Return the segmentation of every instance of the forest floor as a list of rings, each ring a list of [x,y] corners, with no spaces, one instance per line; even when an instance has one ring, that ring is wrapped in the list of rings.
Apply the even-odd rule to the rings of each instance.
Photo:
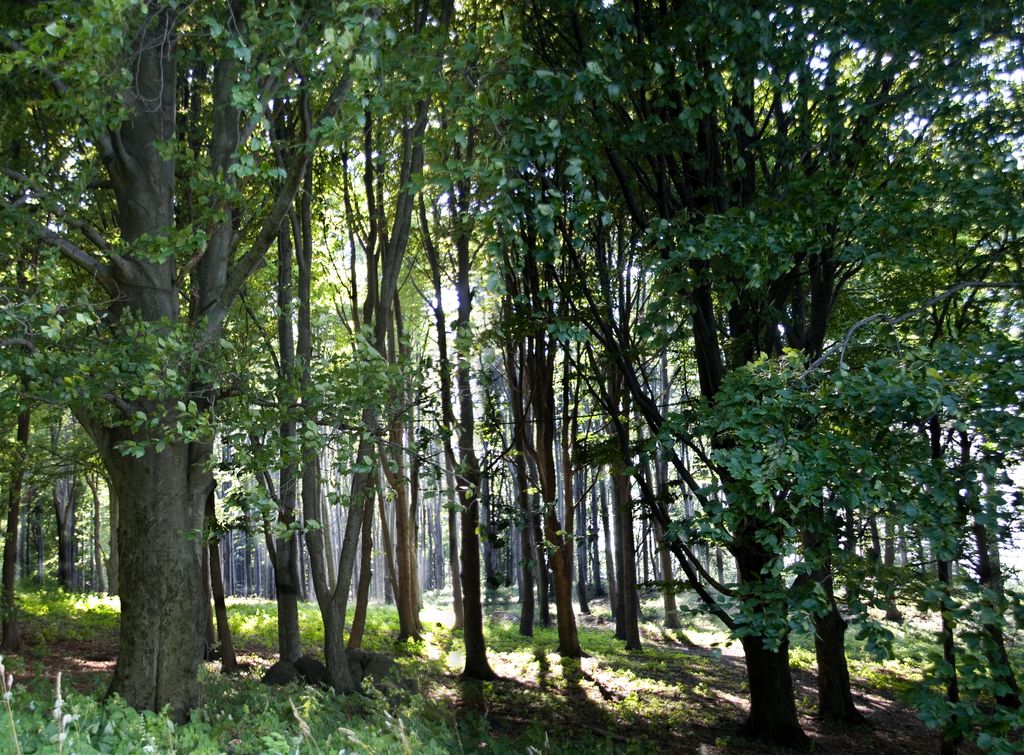
[[[417,695],[400,692],[341,700],[331,694],[296,686],[275,690],[258,683],[263,671],[273,662],[276,643],[275,604],[264,600],[238,599],[228,603],[235,640],[246,671],[227,679],[210,663],[201,675],[203,698],[192,724],[176,728],[157,715],[133,720],[134,713],[99,703],[116,661],[118,613],[116,599],[49,592],[26,593],[23,603],[24,651],[5,662],[15,678],[13,728],[21,733],[21,747],[56,735],[45,714],[54,699],[53,679],[62,671],[66,710],[78,706],[73,723],[80,752],[129,752],[109,743],[150,741],[152,752],[339,752],[339,740],[355,752],[649,752],[756,753],[780,751],[740,738],[738,729],[746,713],[745,671],[740,647],[697,616],[683,630],[661,630],[656,599],[644,602],[643,650],[627,652],[616,639],[606,603],[593,602],[591,615],[581,615],[581,643],[589,656],[578,661],[559,657],[555,630],[536,628],[533,639],[518,635],[518,606],[493,593],[487,605],[489,658],[500,680],[486,683],[459,680],[463,660],[461,635],[451,630],[450,607],[441,596],[429,596],[423,614],[424,640],[396,645],[397,617],[392,607],[375,606],[369,614],[365,646],[394,656],[405,677],[415,682]],[[926,661],[928,641],[923,629],[897,632],[897,660],[871,661],[858,639],[849,642],[855,698],[870,724],[847,728],[824,725],[813,716],[816,699],[813,650],[808,638],[795,637],[792,655],[799,712],[813,751],[853,753],[936,752],[938,737],[918,720],[905,698]],[[303,605],[300,616],[305,645],[315,653],[323,639],[315,604]],[[4,725],[0,718],[0,751],[4,751]]]

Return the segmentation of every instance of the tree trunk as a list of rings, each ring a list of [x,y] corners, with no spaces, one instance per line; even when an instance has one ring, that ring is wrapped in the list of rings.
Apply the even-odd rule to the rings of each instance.
[[[370,584],[372,577],[372,540],[374,499],[369,497],[364,506],[361,540],[360,564],[355,607],[353,619],[347,646],[349,650],[361,647],[362,638],[365,630],[365,623],[368,606]]]
[[[274,545],[272,560],[277,611],[278,649],[280,660],[291,662],[299,658],[302,653],[298,614],[298,601],[301,584],[299,557],[300,543],[294,528],[297,498],[297,480],[299,472],[297,463],[288,459],[296,434],[296,422],[288,418],[279,425],[280,451],[281,463],[278,488],[278,530]],[[277,400],[282,407],[292,403],[291,385],[295,370],[296,358],[293,330],[293,288],[292,284],[293,248],[287,226],[283,225],[278,234],[278,274],[277,287],[279,366]]]
[[[461,506],[461,575],[464,613],[465,678],[484,680],[497,678],[488,661],[484,633],[481,588],[480,545],[478,533],[481,484],[481,472],[475,449],[475,427],[474,404],[471,382],[473,340],[472,329],[472,293],[470,285],[470,235],[471,224],[470,205],[471,189],[467,179],[456,182],[450,195],[451,214],[456,220],[453,240],[456,252],[456,291],[458,298],[456,383],[459,412],[458,443],[459,456],[458,475],[458,499]],[[471,160],[473,147],[471,129],[466,158]],[[456,144],[454,156],[456,160],[463,158],[460,149]]]
[[[587,578],[588,572],[588,544],[586,536],[587,508],[587,497],[585,493],[580,502],[576,520],[577,567],[576,571],[577,581],[577,597],[581,613],[589,615]],[[582,489],[582,479],[577,487]]]
[[[387,511],[384,506],[384,496],[379,496],[378,502],[380,517],[380,530],[382,546],[382,554],[385,566],[386,581],[385,586],[385,602],[390,603],[396,600],[399,593],[393,547],[390,527],[388,522]]]
[[[528,354],[528,371],[533,399],[536,439],[533,447],[542,502],[545,548],[550,548],[549,558],[554,580],[559,653],[565,657],[579,658],[584,654],[579,643],[577,627],[572,603],[571,542],[564,537],[562,524],[557,516],[557,489],[554,450],[554,346],[544,331],[533,335],[529,340],[531,344]],[[571,516],[572,508],[567,503],[567,516]],[[571,477],[567,482],[567,487],[571,486]]]
[[[665,531],[658,518],[652,518],[652,524],[660,565],[665,620],[664,624],[667,629],[679,629],[681,625],[675,595],[675,587],[671,557],[665,539]],[[655,463],[656,485],[656,495],[662,500],[667,502],[669,498],[667,461],[663,457],[659,457]],[[664,366],[662,370],[663,376],[666,371]]]
[[[201,540],[192,535],[203,527],[204,500],[213,483],[208,468],[210,445],[170,443],[160,452],[148,447],[140,458],[122,455],[121,442],[130,438],[105,430],[106,441],[99,444],[119,506],[118,536],[119,558],[122,574],[132,576],[121,583],[120,650],[110,692],[120,694],[133,708],[159,710],[169,705],[175,718],[182,719],[197,699],[196,673],[203,654],[203,590],[201,578]]]
[[[210,574],[210,583],[216,621],[217,641],[220,650],[221,668],[224,673],[231,673],[239,670],[227,614],[220,545],[221,532],[216,518],[215,501],[215,492],[211,487],[205,506],[206,527],[210,535],[207,546]]]
[[[750,711],[742,730],[744,736],[785,746],[802,747],[807,741],[797,718],[788,652],[788,641],[783,641],[777,652],[766,649],[760,637],[752,636],[742,639],[750,693]]]
[[[108,483],[109,519],[109,553],[107,563],[108,587],[110,595],[119,595],[119,565],[117,531],[118,531],[119,513],[118,499],[114,487]]]
[[[892,517],[886,517],[886,537],[884,545],[884,557],[883,564],[887,571],[884,603],[886,607],[885,619],[902,625],[904,618],[896,603],[894,590],[895,578],[894,572],[895,566],[895,548],[896,542],[895,525]]]
[[[653,524],[654,535],[657,545],[661,573],[663,601],[665,616],[664,626],[668,629],[679,629],[681,625],[675,594],[675,583],[671,555],[664,543],[665,537],[664,529],[658,521],[654,519]]]
[[[99,488],[97,480],[90,474],[87,479],[93,501],[92,518],[92,534],[93,568],[95,576],[94,589],[102,593],[107,593],[107,581],[105,577],[105,566],[102,549],[101,524],[101,510],[99,498]]]
[[[611,535],[610,520],[610,515],[608,507],[608,494],[606,484],[602,481],[600,485],[600,501],[601,517],[605,546],[605,557],[608,586],[609,605],[614,618],[618,611],[618,587],[616,577],[615,559],[613,553],[615,549]]]
[[[202,551],[202,577],[204,593],[203,601],[204,623],[204,660],[209,662],[215,660],[217,656],[217,644],[216,631],[214,625],[214,614],[210,571],[209,552],[205,547]]]
[[[61,476],[54,482],[53,495],[58,543],[58,585],[67,590],[72,590],[75,567],[74,543],[79,493],[76,471],[72,469]]]
[[[829,612],[814,615],[813,620],[815,631],[815,648],[817,664],[818,716],[824,720],[848,724],[864,723],[864,716],[857,710],[853,699],[845,650],[845,632],[848,625],[833,600]]]
[[[607,593],[601,580],[600,546],[599,541],[598,488],[603,489],[603,484],[599,479],[595,480],[590,493],[590,524],[589,541],[592,547],[591,561],[593,566],[593,593],[595,598],[605,597]],[[595,474],[599,474],[599,470],[595,470]]]
[[[761,637],[756,635],[742,638],[750,695],[750,711],[743,730],[745,736],[788,746],[804,746],[806,738],[799,724],[796,708],[788,651],[788,637],[782,640],[778,649],[774,651],[765,647]],[[765,582],[763,571],[769,561],[769,556],[758,546],[746,544],[753,538],[752,525],[735,533],[732,550],[736,561],[738,576],[741,584]],[[772,588],[768,584],[758,587],[758,593]],[[781,592],[783,588],[781,584],[774,588]]]
[[[947,666],[946,700],[953,707],[960,701],[954,631],[954,622],[951,611],[946,608],[946,601],[950,599],[952,578],[950,561],[939,558],[937,562],[937,572],[942,592],[942,596],[939,608],[941,620],[941,634],[943,650],[943,658]],[[963,740],[957,716],[953,713],[948,721],[941,736],[940,751],[943,755],[953,755],[959,751],[959,747]]]
[[[989,653],[991,670],[994,678],[1006,685],[1007,690],[996,696],[996,702],[1006,708],[1017,709],[1021,706],[1020,689],[1007,652],[1003,625],[998,620],[983,623],[983,630],[991,642]],[[999,565],[997,558],[993,558],[993,551],[998,558],[998,545],[990,542],[988,528],[985,523],[976,518],[973,527],[978,558],[978,583],[995,598],[989,604],[996,615],[1005,614],[1006,605]]]
[[[533,535],[534,529],[533,524],[534,514],[532,508],[525,460],[521,442],[516,441],[522,428],[513,428],[513,440],[516,452],[513,461],[516,477],[516,487],[519,503],[522,524],[520,528],[521,538],[521,604],[519,622],[519,635],[532,637],[535,618],[535,589],[534,578],[537,554],[537,548]]]
[[[614,519],[617,549],[619,553],[617,575],[616,637],[625,641],[627,649],[637,650],[641,647],[639,632],[639,599],[636,581],[636,558],[633,528],[631,486],[629,475],[621,471],[615,471],[612,477],[614,500]]]
[[[20,651],[21,640],[17,612],[15,585],[17,558],[18,528],[30,433],[30,413],[27,408],[18,413],[16,434],[17,454],[15,458],[8,499],[7,526],[4,537],[2,586],[2,602],[0,606],[2,613],[2,639],[0,639],[0,649],[10,653]]]
[[[451,361],[448,352],[448,338],[445,312],[443,308],[440,263],[438,252],[432,241],[424,203],[421,198],[419,205],[420,221],[424,246],[430,267],[434,294],[435,329],[438,352],[438,366],[441,388],[442,430],[447,498],[449,559],[453,598],[454,628],[459,629],[464,627],[464,613],[459,564],[458,517],[456,503],[456,488],[454,472],[456,461],[451,439],[455,424]]]
[[[456,500],[456,488],[454,470],[450,456],[446,452],[445,459],[446,493],[447,501],[446,506],[448,526],[449,565],[453,599],[454,629],[462,629],[464,625],[464,607],[460,574],[458,515]]]

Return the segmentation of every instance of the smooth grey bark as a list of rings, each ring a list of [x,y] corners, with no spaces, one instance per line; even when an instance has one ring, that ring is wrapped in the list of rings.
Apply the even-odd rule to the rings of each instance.
[[[279,528],[275,540],[272,562],[277,610],[278,647],[280,660],[292,662],[299,658],[302,652],[298,615],[298,601],[301,583],[298,553],[301,543],[294,528],[297,496],[298,463],[288,458],[296,433],[295,419],[287,419],[279,426],[280,451],[282,462],[279,477],[277,501],[278,506],[277,517]],[[291,396],[288,388],[294,376],[296,361],[293,327],[293,287],[292,282],[293,250],[287,227],[283,224],[278,236],[277,284],[279,375],[278,401],[282,406],[291,402]]]

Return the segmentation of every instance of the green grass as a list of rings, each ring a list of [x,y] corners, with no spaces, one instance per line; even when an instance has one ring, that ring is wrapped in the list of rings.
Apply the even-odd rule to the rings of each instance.
[[[503,679],[492,683],[463,682],[459,678],[464,659],[461,632],[451,630],[449,598],[428,594],[422,615],[424,640],[397,644],[398,618],[392,606],[370,606],[364,647],[393,655],[407,677],[416,681],[418,693],[364,689],[365,694],[342,696],[298,685],[271,689],[258,682],[264,668],[273,661],[277,640],[275,604],[258,599],[231,599],[228,608],[235,645],[250,668],[238,676],[225,677],[210,663],[200,674],[201,700],[189,723],[177,726],[159,714],[135,712],[119,700],[101,701],[108,675],[77,673],[64,684],[65,752],[197,752],[201,753],[486,752],[637,752],[695,748],[696,743],[728,744],[745,708],[743,661],[736,647],[711,619],[684,610],[685,627],[669,632],[660,627],[660,598],[649,595],[643,604],[644,649],[629,652],[615,638],[606,603],[594,603],[592,617],[581,618],[580,641],[589,657],[579,660],[560,658],[555,628],[535,628],[532,639],[519,635],[513,596],[506,591],[488,594],[486,631],[491,665]],[[7,661],[19,679],[12,696],[13,729],[0,710],[0,752],[14,752],[14,730],[24,752],[55,752],[60,729],[52,714],[55,695],[53,671],[84,642],[116,647],[117,599],[49,590],[23,593],[21,606],[30,652]],[[927,634],[898,634],[901,662],[890,667],[870,660],[862,642],[850,640],[853,675],[878,687],[895,690],[916,677],[915,662],[925,650]],[[316,604],[301,604],[299,617],[305,649],[320,654],[324,632]],[[814,666],[811,638],[795,637],[792,657],[797,668]],[[701,647],[681,653],[690,643]]]

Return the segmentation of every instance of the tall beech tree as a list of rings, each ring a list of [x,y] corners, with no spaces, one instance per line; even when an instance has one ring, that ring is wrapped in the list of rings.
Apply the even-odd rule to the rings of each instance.
[[[209,418],[217,397],[217,383],[209,368],[220,354],[226,320],[240,291],[275,240],[319,141],[329,134],[352,85],[349,67],[370,17],[357,8],[340,17],[326,8],[297,20],[287,8],[247,8],[241,3],[217,7],[148,2],[72,10],[55,22],[45,5],[19,29],[6,32],[2,40],[18,67],[40,81],[40,107],[52,109],[62,130],[72,168],[82,181],[55,172],[16,177],[25,191],[50,191],[44,212],[19,215],[40,239],[81,270],[81,291],[100,297],[102,329],[107,344],[133,345],[137,357],[125,366],[151,364],[149,386],[112,368],[73,397],[76,414],[97,444],[118,501],[121,616],[120,649],[111,688],[135,707],[158,710],[168,705],[180,719],[196,701],[196,673],[203,645],[200,539],[189,535],[202,530],[206,497],[212,485]],[[281,175],[265,158],[267,105],[297,85],[320,93],[307,140],[291,149],[281,182],[267,184],[266,174]],[[335,50],[331,62],[302,71],[310,81],[285,74],[303,63],[285,60],[299,32]],[[184,224],[178,203],[190,181],[201,188],[207,208]],[[198,112],[178,121],[180,82],[204,94]],[[96,228],[91,207],[112,205],[114,224]],[[199,150],[186,149],[186,129],[197,135]],[[79,76],[74,67],[84,62],[94,75]],[[57,48],[79,52],[79,57],[56,57]],[[204,29],[203,35],[180,33],[186,27]],[[255,28],[264,32],[253,47]]]

